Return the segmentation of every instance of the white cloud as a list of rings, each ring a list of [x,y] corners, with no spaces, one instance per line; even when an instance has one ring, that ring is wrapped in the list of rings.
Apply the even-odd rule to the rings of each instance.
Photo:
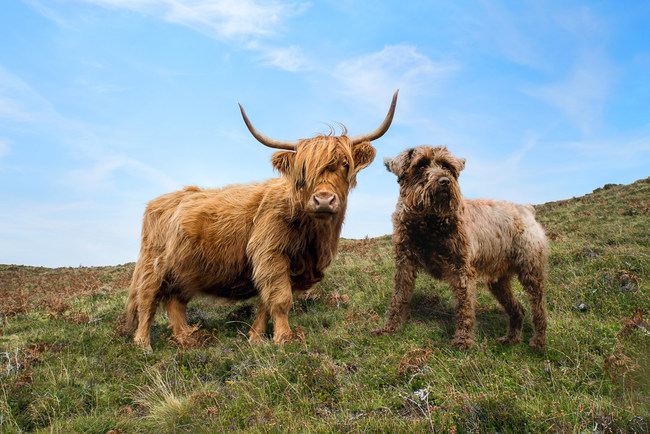
[[[80,2],[84,2],[107,8],[126,9],[157,17],[169,22],[184,25],[211,37],[224,38],[228,39],[240,37],[259,36],[273,34],[285,18],[301,13],[309,5],[293,3],[284,3],[273,0],[214,0],[210,1],[200,0],[76,0]]]
[[[436,89],[440,81],[454,74],[460,68],[456,62],[435,62],[425,55],[421,53],[413,46],[404,44],[386,46],[380,51],[339,63],[332,74],[344,84],[349,92],[374,103],[384,105],[386,92],[399,88],[411,94],[421,94]]]
[[[259,50],[263,53],[261,57],[263,64],[287,71],[292,72],[296,72],[311,69],[308,61],[302,51],[300,47],[293,45],[286,48],[276,48],[270,47],[262,49],[262,47],[250,45],[249,48],[254,48]]]

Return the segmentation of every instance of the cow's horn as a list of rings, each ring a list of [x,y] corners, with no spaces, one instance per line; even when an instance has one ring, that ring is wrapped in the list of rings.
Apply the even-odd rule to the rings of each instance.
[[[241,104],[239,104],[240,109],[244,120],[248,128],[251,133],[258,141],[266,146],[277,149],[296,151],[297,142],[281,141],[269,138],[263,135],[254,128],[248,118]]]
[[[355,136],[350,138],[352,145],[355,145],[365,141],[372,141],[377,139],[381,137],[389,128],[392,122],[395,110],[397,98],[399,90],[398,88],[393,96],[392,102],[387,115],[382,124],[375,130],[369,133]]]

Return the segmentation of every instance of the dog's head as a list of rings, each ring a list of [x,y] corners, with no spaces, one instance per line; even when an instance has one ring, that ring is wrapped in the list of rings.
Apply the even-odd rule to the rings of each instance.
[[[439,213],[455,212],[460,205],[461,194],[458,182],[458,176],[465,166],[465,159],[456,157],[449,152],[445,146],[432,147],[427,145],[405,150],[393,158],[386,158],[384,162],[387,169],[397,175],[400,186],[400,195],[404,203],[410,208],[416,211],[429,211]]]

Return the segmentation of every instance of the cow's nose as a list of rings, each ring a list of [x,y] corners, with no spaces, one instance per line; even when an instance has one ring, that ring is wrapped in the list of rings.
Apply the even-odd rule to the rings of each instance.
[[[336,205],[337,200],[336,195],[332,193],[327,193],[323,194],[319,193],[313,196],[314,202],[318,210],[319,209],[328,209]]]
[[[316,205],[316,211],[328,211],[335,207],[337,202],[335,193],[318,193],[314,195],[314,205]]]
[[[323,218],[331,216],[339,211],[339,199],[335,193],[327,191],[320,191],[312,195],[310,210],[316,217]]]
[[[438,179],[438,183],[442,186],[446,187],[447,186],[451,183],[450,182],[449,178],[445,177],[442,177]]]

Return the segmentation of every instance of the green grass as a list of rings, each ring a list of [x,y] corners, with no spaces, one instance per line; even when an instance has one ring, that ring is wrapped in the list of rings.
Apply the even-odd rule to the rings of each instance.
[[[650,427],[650,188],[650,178],[625,186],[607,186],[583,197],[537,206],[538,218],[551,238],[547,292],[549,323],[548,346],[537,354],[524,343],[509,347],[495,343],[508,326],[494,300],[482,290],[477,303],[476,348],[463,352],[450,348],[454,317],[450,288],[423,275],[418,278],[409,318],[403,330],[389,336],[373,337],[367,331],[381,324],[391,295],[394,269],[390,236],[364,240],[342,240],[339,254],[324,280],[309,297],[297,300],[289,319],[293,329],[304,335],[304,342],[278,347],[269,342],[251,347],[245,335],[254,319],[253,301],[219,307],[206,298],[191,302],[188,314],[191,323],[199,326],[198,345],[183,349],[174,344],[161,310],[152,329],[153,354],[146,354],[131,344],[131,337],[124,333],[122,311],[133,264],[110,267],[52,269],[0,265],[0,432],[42,431],[67,432],[244,432],[425,432],[647,432]],[[529,316],[523,330],[523,343],[532,336]],[[525,298],[516,284],[519,299]]]

